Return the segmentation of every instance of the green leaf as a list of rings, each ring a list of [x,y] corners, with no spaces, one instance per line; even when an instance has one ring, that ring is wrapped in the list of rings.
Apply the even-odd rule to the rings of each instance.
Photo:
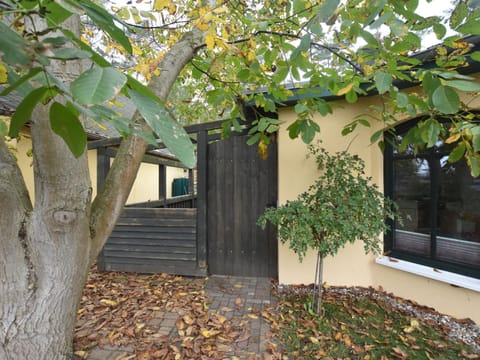
[[[324,0],[318,8],[317,13],[318,20],[321,22],[325,22],[333,15],[335,11],[338,7],[340,3],[340,0]]]
[[[430,148],[434,146],[437,142],[442,129],[441,125],[436,120],[430,119],[421,124],[419,124],[420,132],[421,139],[426,143],[427,143],[427,147]]]
[[[34,90],[27,95],[20,103],[17,107],[15,112],[12,116],[10,125],[9,136],[13,138],[13,137],[17,137],[20,130],[30,119],[33,111],[37,104],[43,100],[47,94],[47,93],[52,90],[46,87],[41,87]]]
[[[127,77],[113,68],[111,67],[100,67],[96,66],[80,75],[72,84],[71,87],[72,94],[80,104],[100,104],[113,98],[119,93],[127,81]]]
[[[474,52],[470,55],[471,59],[475,61],[480,62],[480,51],[476,51]]]
[[[370,141],[372,143],[374,143],[378,141],[383,135],[383,130],[379,130],[377,131],[371,136]]]
[[[72,8],[68,9],[62,5],[61,7],[61,2],[57,1],[52,1],[45,4],[46,9],[45,13],[48,25],[52,27],[57,27],[66,20],[73,15]]]
[[[163,105],[160,104],[148,96],[133,90],[129,90],[128,93],[141,114],[154,131],[177,158],[189,168],[194,168],[196,161],[194,151],[194,147],[188,135],[185,131],[170,115]]]
[[[450,152],[448,160],[451,164],[452,163],[459,161],[462,158],[465,153],[466,149],[465,143],[463,142],[459,142],[456,147]]]
[[[132,47],[130,42],[124,31],[119,28],[115,25],[116,18],[109,13],[102,7],[89,0],[77,0],[78,6],[82,8],[92,21],[111,36],[113,40],[117,41],[118,43],[122,45],[129,54],[132,54]]]
[[[475,135],[477,136],[473,136],[472,141],[473,151],[476,152],[480,152],[480,135]]]
[[[468,21],[464,24],[458,27],[457,31],[465,35],[480,35],[480,20],[476,19],[471,19],[473,20]]]
[[[111,62],[110,64],[103,56],[101,56],[97,53],[88,45],[78,38],[70,31],[66,29],[61,29],[61,30],[66,37],[67,37],[73,42],[81,49],[90,53],[91,55],[91,60],[96,64],[102,67],[107,67],[111,66]]]
[[[313,140],[316,134],[316,133],[320,131],[320,129],[319,125],[315,122],[311,120],[307,120],[302,122],[301,135],[302,141],[307,144],[310,144]]]
[[[311,45],[311,35],[307,33],[307,34],[303,36],[298,47],[293,51],[290,57],[290,61],[295,61],[301,53],[309,50]]]
[[[437,39],[442,39],[446,34],[447,29],[446,28],[444,25],[437,23],[436,22],[433,26],[433,29],[436,35]]]
[[[57,50],[53,51],[53,56],[48,56],[51,58],[62,60],[84,59],[89,58],[91,57],[91,53],[84,50],[80,50],[75,48],[65,47]]]
[[[28,73],[15,81],[11,86],[3,90],[0,94],[0,96],[5,96],[7,95],[18,88],[24,84],[30,79],[40,72],[43,71],[43,68],[36,67],[31,69],[30,69]]]
[[[71,111],[71,109],[55,101],[50,108],[50,122],[52,130],[63,139],[75,157],[79,157],[85,150],[87,142],[87,136],[81,123],[78,119],[77,115]]]
[[[8,132],[8,127],[6,123],[4,122],[6,121],[0,120],[0,136],[7,136]]]
[[[127,85],[128,89],[131,89],[143,95],[150,97],[150,98],[155,101],[159,101],[156,95],[147,87],[129,75],[127,75]],[[125,95],[128,95],[128,91],[125,91]]]
[[[297,120],[295,121],[287,127],[287,131],[289,132],[289,136],[291,139],[295,139],[298,135],[300,132],[300,125],[299,120]]]
[[[400,108],[406,108],[409,103],[408,95],[404,93],[400,92],[399,91],[396,95],[397,106]]]
[[[390,74],[381,72],[376,75],[375,80],[375,84],[379,94],[383,94],[388,91],[392,83],[392,77]]]
[[[472,177],[479,177],[480,175],[480,158],[477,154],[477,156],[473,155],[469,155],[468,160],[468,164],[469,162]]]
[[[424,92],[430,96],[432,96],[434,92],[441,84],[440,80],[430,72],[427,72],[424,76],[422,81],[422,85]]]
[[[436,89],[432,95],[432,100],[433,104],[441,113],[446,114],[453,114],[459,111],[460,104],[460,100],[458,94],[453,89],[448,87],[441,86]]]
[[[454,29],[458,27],[468,15],[468,9],[466,3],[462,1],[460,1],[457,6],[452,13],[449,20],[449,24],[452,29]]]
[[[346,93],[345,98],[346,101],[351,104],[356,102],[358,100],[358,96],[356,92],[353,89]]]
[[[26,66],[31,62],[31,57],[28,51],[29,45],[20,35],[13,31],[2,21],[0,21],[0,52],[1,58],[4,62],[13,66],[17,66],[19,65]]]
[[[480,84],[476,83],[472,81],[458,80],[451,80],[445,82],[445,85],[455,88],[461,91],[470,92],[480,91]]]
[[[246,143],[248,144],[246,145],[252,145],[259,141],[261,137],[261,134],[259,133],[255,133],[253,136],[249,137]]]

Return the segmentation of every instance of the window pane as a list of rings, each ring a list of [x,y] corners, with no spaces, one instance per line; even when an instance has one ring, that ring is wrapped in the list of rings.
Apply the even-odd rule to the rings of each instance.
[[[437,249],[436,258],[444,260],[479,266],[480,264],[480,179],[476,179],[472,178],[465,162],[463,161],[452,164],[448,163],[446,155],[440,161],[441,170],[440,175],[439,201],[438,206]]]
[[[403,221],[403,225],[396,223],[396,230],[394,236],[394,248],[398,250],[402,250],[414,253],[426,255],[430,255],[430,224],[431,192],[429,168],[428,162],[424,159],[414,158],[408,159],[398,159],[394,161],[394,199],[398,204]]]

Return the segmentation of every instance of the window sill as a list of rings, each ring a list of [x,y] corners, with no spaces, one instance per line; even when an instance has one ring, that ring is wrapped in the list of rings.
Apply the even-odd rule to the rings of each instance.
[[[386,256],[376,258],[376,263],[385,266],[414,274],[435,280],[475,291],[480,292],[480,280],[470,277],[442,270],[434,269],[434,268],[414,263]]]

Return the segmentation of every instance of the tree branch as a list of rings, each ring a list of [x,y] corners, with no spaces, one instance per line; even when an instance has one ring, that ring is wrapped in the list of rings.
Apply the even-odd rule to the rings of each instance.
[[[234,41],[229,42],[229,44],[234,44],[246,42],[250,40],[253,37],[263,34],[274,35],[276,36],[299,40],[303,37],[297,34],[272,31],[264,30],[260,30],[255,32],[250,36],[246,38],[238,39]],[[359,66],[332,47],[321,44],[317,42],[312,42],[311,46],[327,50],[350,65],[355,70],[360,73],[363,73],[363,70]]]
[[[131,134],[121,142],[119,150],[102,187],[92,205],[91,219],[90,224],[93,242],[90,256],[91,262],[95,260],[113,229],[117,220],[121,213],[135,179],[148,144],[140,135]],[[186,64],[192,59],[200,45],[204,43],[204,33],[196,28],[182,37],[167,53],[159,66],[161,72],[158,77],[153,77],[148,86],[162,101],[166,100],[177,77]],[[134,116],[134,121],[147,131],[151,130],[137,111]]]

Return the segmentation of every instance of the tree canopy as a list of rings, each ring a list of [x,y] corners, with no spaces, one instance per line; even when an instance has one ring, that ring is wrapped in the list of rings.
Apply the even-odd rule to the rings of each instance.
[[[308,144],[321,129],[312,117],[316,112],[325,115],[332,112],[332,106],[321,94],[343,97],[351,104],[369,93],[379,93],[382,103],[369,116],[356,118],[343,131],[344,136],[359,126],[370,126],[372,122],[381,121],[385,126],[372,136],[372,143],[380,140],[384,129],[392,128],[400,116],[426,115],[405,139],[404,148],[408,143],[420,147],[433,147],[439,140],[452,143],[451,162],[465,158],[474,176],[480,175],[480,128],[477,118],[460,98],[459,92],[476,93],[480,90],[479,82],[461,72],[464,68],[480,61],[480,52],[471,50],[470,35],[480,35],[480,10],[467,1],[453,1],[449,12],[444,16],[421,17],[417,11],[419,1],[383,0],[338,0],[192,1],[156,0],[149,6],[141,1],[123,6],[113,2],[85,0],[31,0],[23,1],[7,0],[0,3],[3,19],[0,23],[1,79],[11,85],[2,95],[14,90],[21,92],[24,99],[13,116],[9,128],[1,126],[4,135],[15,136],[28,119],[35,105],[61,95],[64,102],[56,100],[51,112],[51,129],[64,138],[74,154],[82,153],[86,140],[77,119],[82,114],[101,124],[110,122],[123,134],[138,132],[153,142],[152,135],[128,119],[124,119],[109,106],[121,94],[131,99],[149,125],[182,161],[193,166],[193,150],[186,135],[175,120],[191,122],[225,119],[225,132],[240,126],[243,104],[253,104],[260,112],[250,131],[250,143],[268,144],[268,134],[279,130],[279,120],[267,116],[288,100],[294,99],[297,120],[287,128],[292,138],[299,136]],[[161,101],[143,84],[159,74],[158,64],[173,45],[195,33],[205,37],[191,62],[185,65],[168,101]],[[84,59],[93,62],[84,72],[78,75],[70,86],[45,68],[53,58],[65,61]],[[61,25],[71,15],[80,15],[84,21],[83,35],[80,39]],[[427,65],[425,59],[414,55],[426,47],[422,40],[427,32],[434,33],[440,45],[431,51]],[[42,28],[30,28],[28,24],[32,16],[38,16],[46,22]],[[419,84],[420,90],[404,93],[401,84]],[[444,126],[441,121],[447,117],[449,126]]]

